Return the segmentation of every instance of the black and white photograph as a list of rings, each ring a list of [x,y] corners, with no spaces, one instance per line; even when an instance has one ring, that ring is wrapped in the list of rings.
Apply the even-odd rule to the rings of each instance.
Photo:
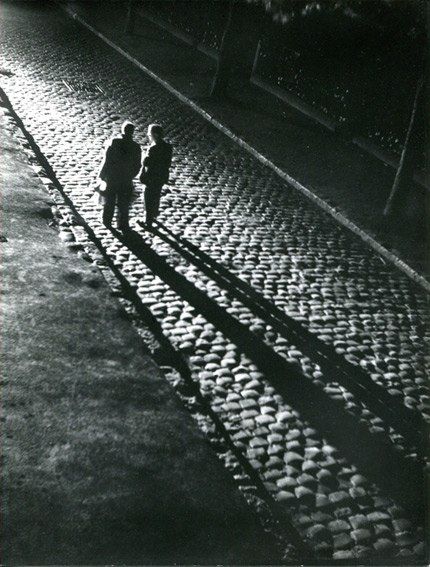
[[[1,516],[0,565],[5,566],[150,566],[427,567],[429,563],[430,286],[429,3],[425,0],[0,0],[0,110]]]

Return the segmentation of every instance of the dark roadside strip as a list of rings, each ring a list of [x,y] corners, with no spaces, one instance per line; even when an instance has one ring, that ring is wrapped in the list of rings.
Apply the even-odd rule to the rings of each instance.
[[[424,474],[421,464],[406,458],[382,435],[370,433],[367,427],[344,409],[343,404],[332,399],[303,375],[294,365],[289,363],[215,302],[180,274],[163,259],[135,232],[131,232],[124,236],[117,232],[118,238],[156,275],[185,300],[234,343],[255,363],[288,404],[294,408],[325,437],[333,442],[336,447],[380,488],[401,504],[414,522],[422,523],[424,506],[422,501]]]
[[[199,387],[192,378],[188,364],[163,333],[160,323],[147,307],[142,302],[137,292],[111,258],[100,240],[90,226],[81,215],[70,198],[64,190],[49,162],[30,133],[14,110],[4,90],[0,86],[0,97],[3,104],[9,111],[24,135],[30,147],[47,176],[61,195],[65,203],[69,207],[76,219],[76,223],[85,229],[88,238],[96,248],[109,268],[120,283],[123,297],[130,301],[141,319],[142,323],[148,327],[160,345],[159,357],[163,360],[163,364],[173,367],[181,376],[186,385],[187,394],[195,397],[199,405],[214,424],[218,435],[224,443],[226,448],[231,451],[256,488],[257,495],[264,501],[271,513],[279,531],[286,545],[293,546],[297,560],[291,560],[279,559],[279,563],[295,566],[299,560],[301,564],[316,565],[317,557],[312,547],[294,526],[283,505],[273,499],[260,477],[240,450],[236,447],[222,421],[212,409],[209,403],[201,393]],[[117,237],[122,238],[120,233],[114,232]],[[332,559],[328,564],[337,564]],[[318,564],[323,564],[318,556]]]
[[[332,346],[327,344],[279,309],[250,286],[188,240],[173,232],[163,224],[158,223],[158,227],[165,231],[167,235],[160,230],[153,231],[185,258],[218,284],[232,294],[253,312],[271,325],[278,333],[297,346],[306,355],[319,365],[326,376],[330,376],[351,392],[373,412],[380,417],[402,435],[412,451],[417,451],[422,459],[427,453],[427,436],[428,426],[420,414],[408,408],[374,381],[361,367],[354,365],[338,354]]]

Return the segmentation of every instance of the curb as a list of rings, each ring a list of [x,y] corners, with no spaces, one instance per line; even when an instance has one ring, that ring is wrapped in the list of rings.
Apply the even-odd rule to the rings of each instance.
[[[157,75],[126,51],[112,41],[81,17],[68,6],[61,5],[62,9],[73,19],[77,21],[124,57],[157,82],[182,102],[191,108],[227,136],[253,156],[264,165],[272,170],[282,179],[295,189],[299,191],[320,208],[330,215],[343,226],[347,228],[385,259],[405,274],[428,293],[430,293],[430,282],[392,252],[386,248],[347,217],[336,208],[330,205],[288,174],[244,140],[214,118],[206,111],[176,89],[169,83]]]
[[[211,58],[217,61],[218,59],[217,51],[213,48],[207,47],[200,43],[194,44],[192,36],[180,30],[158,18],[155,16],[149,14],[145,13],[137,13],[140,17],[145,19],[161,29],[166,31],[170,34],[179,39],[185,43],[190,46],[194,46],[197,50]]]
[[[285,102],[299,112],[307,117],[323,126],[332,132],[335,132],[337,125],[336,121],[328,116],[325,115],[312,107],[297,96],[290,92],[268,84],[262,79],[255,75],[250,78],[251,83],[275,97]]]

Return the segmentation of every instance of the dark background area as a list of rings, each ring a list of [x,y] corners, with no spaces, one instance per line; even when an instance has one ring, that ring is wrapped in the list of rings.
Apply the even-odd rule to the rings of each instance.
[[[240,10],[244,25],[244,36],[239,42],[242,46],[258,27],[260,40],[252,74],[269,85],[294,95],[335,121],[339,129],[352,137],[365,137],[390,153],[400,154],[405,140],[417,84],[423,72],[423,55],[425,47],[425,2],[404,0],[387,2],[383,0],[314,2],[292,0],[283,2],[237,2],[236,10]],[[151,0],[138,2],[141,8],[191,36],[196,44],[208,49],[216,56],[219,50],[228,12],[228,2],[221,0]],[[416,137],[421,150],[417,168],[423,168],[424,118],[423,113],[420,118],[420,134]],[[237,52],[238,65],[243,56],[238,47]]]

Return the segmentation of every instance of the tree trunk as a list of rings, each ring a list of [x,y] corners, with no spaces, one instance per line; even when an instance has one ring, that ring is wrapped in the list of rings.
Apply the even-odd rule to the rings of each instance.
[[[134,33],[135,27],[135,19],[134,0],[128,0],[127,5],[127,12],[126,16],[125,29],[124,28],[125,33],[131,35]]]
[[[211,96],[221,98],[226,96],[229,83],[233,77],[240,77],[241,80],[246,81],[250,79],[255,59],[255,55],[265,20],[265,15],[261,7],[238,0],[229,0],[228,14],[221,43],[217,68],[212,87]]]
[[[412,183],[416,161],[417,153],[416,142],[417,124],[420,112],[424,89],[424,80],[421,76],[417,86],[408,129],[398,168],[392,188],[384,209],[383,214],[386,217],[394,215],[399,211],[401,204],[405,205],[408,193]]]
[[[233,70],[234,64],[235,38],[235,32],[233,24],[233,16],[236,0],[230,0],[229,3],[228,14],[222,37],[217,68],[212,87],[211,94],[212,97],[221,98],[225,97]]]

